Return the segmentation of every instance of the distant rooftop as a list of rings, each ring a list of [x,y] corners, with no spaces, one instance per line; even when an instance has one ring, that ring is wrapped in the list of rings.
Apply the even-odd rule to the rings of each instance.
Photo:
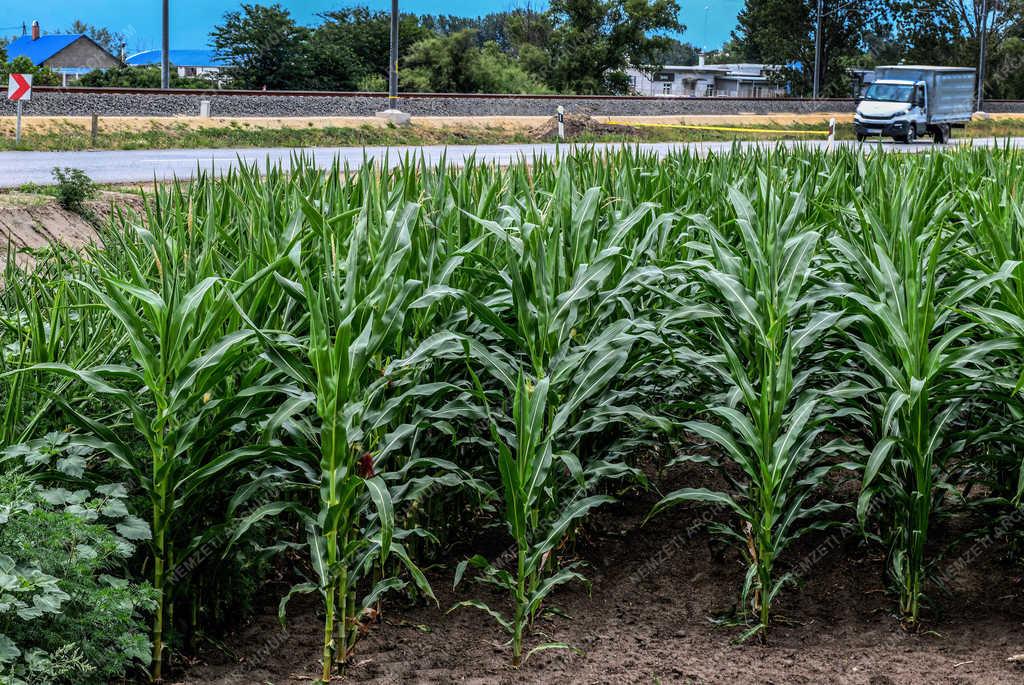
[[[83,34],[54,34],[50,35],[43,35],[34,40],[29,35],[18,37],[7,46],[8,59],[12,60],[18,57],[26,57],[32,61],[33,65],[39,66],[81,38],[89,39]]]
[[[886,69],[917,70],[960,72],[972,72],[976,70],[972,67],[933,66],[923,65],[914,65],[900,64],[898,65],[890,65],[875,67],[879,70]]]
[[[191,49],[177,50],[171,49],[168,54],[170,63],[178,67],[214,68],[226,66],[225,62],[217,57],[214,50]],[[130,56],[125,60],[129,66],[142,66],[159,65],[162,61],[162,50],[157,49],[140,52]]]
[[[731,72],[755,74],[763,70],[770,71],[780,69],[775,65],[767,65],[751,63],[724,63],[720,64],[688,65],[667,65],[661,68],[660,71],[702,71]]]

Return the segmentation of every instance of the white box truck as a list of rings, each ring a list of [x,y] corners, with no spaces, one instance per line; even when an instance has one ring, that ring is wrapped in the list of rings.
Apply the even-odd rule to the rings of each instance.
[[[875,71],[875,80],[864,91],[856,109],[854,124],[857,138],[860,142],[870,136],[890,137],[899,142],[913,143],[920,135],[930,135],[934,143],[944,143],[950,140],[952,128],[963,128],[971,119],[974,110],[976,85],[976,73],[974,68],[899,65],[878,67]]]

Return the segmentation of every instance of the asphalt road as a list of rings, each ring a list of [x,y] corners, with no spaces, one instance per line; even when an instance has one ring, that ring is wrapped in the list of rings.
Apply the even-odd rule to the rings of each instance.
[[[52,169],[57,166],[80,168],[95,181],[102,183],[162,181],[194,177],[199,170],[221,173],[240,164],[254,165],[279,164],[287,169],[298,154],[312,158],[319,167],[327,167],[337,158],[354,170],[370,159],[393,167],[406,155],[422,155],[434,165],[444,158],[457,165],[473,155],[478,161],[504,163],[541,154],[554,155],[559,147],[553,144],[515,144],[508,145],[396,147],[282,148],[57,152],[0,152],[0,187],[17,187],[26,183],[53,184]],[[672,150],[688,148],[704,153],[729,150],[733,142],[639,144],[640,149],[663,155]],[[923,152],[935,149],[947,149],[926,141],[908,145],[885,142],[868,142],[865,147],[907,152]],[[738,143],[741,147],[806,146],[818,149],[829,145],[825,141],[749,141]],[[1001,146],[1024,147],[1024,138],[1008,139],[962,139],[953,144],[987,147]],[[622,144],[597,144],[582,146],[603,150],[621,148]],[[836,141],[835,146],[857,146],[853,141]]]

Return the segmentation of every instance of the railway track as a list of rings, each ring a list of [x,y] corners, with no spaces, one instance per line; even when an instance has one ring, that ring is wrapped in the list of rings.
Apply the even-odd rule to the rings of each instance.
[[[848,105],[856,101],[851,98],[760,98],[719,96],[708,98],[673,96],[574,95],[540,94],[430,93],[402,93],[399,99],[436,99],[533,100],[582,101],[598,100],[609,101],[646,101],[659,102],[670,101],[751,102],[832,103]],[[169,89],[110,87],[83,87],[35,86],[34,93],[43,93],[106,95],[193,96],[202,93],[219,96],[308,97],[362,98],[386,98],[386,93],[342,91],[304,91],[212,89]]]
[[[209,111],[216,117],[288,117],[371,116],[387,106],[387,94],[343,91],[270,91],[266,90],[109,88],[40,86],[35,88],[33,100],[25,108],[26,116],[74,116],[89,115],[130,117],[197,116],[205,106],[202,101],[211,101]],[[856,101],[852,98],[777,98],[649,96],[449,93],[405,93],[400,95],[400,108],[416,116],[552,116],[557,105],[563,105],[566,111],[608,116],[799,114],[853,112]],[[993,113],[1024,113],[1024,100],[987,100],[984,110]],[[13,106],[0,98],[0,116],[14,114]]]
[[[488,99],[563,100],[567,101],[582,100],[662,101],[759,102],[832,103],[848,105],[856,102],[855,98],[805,98],[801,97],[769,98],[721,96],[703,98],[676,96],[577,95],[541,94],[432,93],[402,93],[399,99]],[[386,93],[349,91],[273,90],[212,89],[172,89],[114,87],[36,86],[33,91],[41,93],[67,93],[123,95],[141,94],[148,95],[193,95],[200,94],[279,97],[283,96],[298,97],[377,97],[386,98]],[[985,104],[1024,105],[1024,100],[998,99],[986,99]]]
[[[535,94],[439,93],[402,93],[399,99],[421,100],[430,99],[445,100],[456,99],[505,100],[610,101],[640,101],[663,102],[667,101],[741,103],[787,102],[795,104],[830,103],[849,106],[857,101],[853,98],[811,98],[797,97],[775,98],[719,96],[702,98],[678,96],[583,95]],[[33,92],[38,93],[109,95],[194,96],[201,94],[224,96],[301,97],[365,98],[386,98],[386,93],[349,91],[278,90],[206,89],[169,89],[126,87],[35,86]],[[996,99],[986,99],[985,105],[1016,105],[1024,107],[1024,100]]]

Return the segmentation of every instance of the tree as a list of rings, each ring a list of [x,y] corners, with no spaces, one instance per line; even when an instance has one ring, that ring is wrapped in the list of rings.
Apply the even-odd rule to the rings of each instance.
[[[922,6],[905,0],[899,0],[892,5],[891,12],[894,33],[900,43],[907,47],[904,56],[912,60],[942,65],[974,65],[977,61],[984,0],[934,0]],[[987,22],[989,47],[996,52],[1003,37],[1021,24],[1021,0],[988,0],[989,16]]]
[[[979,58],[983,0],[934,0],[925,6],[919,6],[905,0],[901,0],[892,6],[893,34],[898,45],[907,46],[901,57],[908,61],[951,66],[976,66]],[[1019,39],[1024,35],[1024,4],[1021,0],[987,0],[989,15],[985,23],[987,29],[986,94],[991,97],[1018,97],[1021,92]]]
[[[524,70],[514,59],[502,51],[496,42],[488,41],[481,46],[477,44],[477,32],[473,29],[465,29],[452,34],[428,38],[412,45],[405,61],[406,68],[402,73],[403,87],[408,90],[427,92],[537,93],[546,90],[538,78]]]
[[[85,34],[113,56],[120,58],[122,46],[126,41],[126,37],[123,33],[111,31],[110,29],[103,27],[97,27],[79,20],[75,20],[67,33],[78,34]]]
[[[625,93],[628,89],[628,79],[623,71],[630,65],[658,66],[660,57],[670,45],[671,39],[657,32],[685,30],[678,20],[680,9],[675,0],[551,0],[549,14],[553,27],[549,43],[545,48],[551,58],[544,74],[547,84],[559,92],[588,94],[603,93]]]
[[[322,14],[323,23],[312,32],[308,51],[311,71],[316,77],[315,89],[353,90],[373,76],[387,77],[390,39],[390,13],[373,11],[365,7],[353,7]],[[417,15],[401,14],[399,27],[401,54],[407,54],[411,45],[436,34],[422,26]]]
[[[311,86],[307,41],[311,32],[296,23],[288,10],[278,4],[267,6],[242,3],[241,10],[226,13],[222,24],[216,26],[211,34],[212,43],[218,56],[229,65],[223,70],[233,86],[252,89],[293,89]]]
[[[0,74],[5,82],[8,74],[12,73],[29,74],[33,74],[33,85],[55,86],[61,84],[61,77],[48,67],[39,66],[35,66],[29,58],[25,56],[19,56],[11,61],[0,64]]]
[[[685,43],[673,38],[669,38],[668,43],[662,52],[658,55],[658,64],[663,65],[692,66],[698,64],[700,52],[698,48],[689,43]]]
[[[1016,35],[1006,36],[998,45],[992,57],[986,79],[986,86],[985,93],[987,97],[1011,99],[1019,99],[1024,98],[1024,73],[1019,66],[1024,63],[1024,38],[1019,31]]]
[[[817,0],[748,0],[737,18],[737,27],[732,36],[741,57],[748,61],[781,66],[777,78],[787,84],[795,95],[809,95],[813,89]],[[824,3],[822,28],[821,95],[847,97],[850,91],[848,71],[852,59],[861,57],[863,53],[862,37],[871,23],[879,17],[880,3],[876,0],[830,0]]]
[[[511,55],[516,55],[520,46],[524,42],[539,46],[545,45],[539,40],[550,34],[550,22],[546,20],[546,15],[527,6],[507,11],[493,13],[478,17],[463,17],[448,15],[439,16],[425,15],[419,20],[423,27],[441,35],[450,35],[466,29],[475,29],[477,44],[482,47],[485,43],[495,42],[502,51]],[[542,35],[535,34],[532,29],[546,27]]]

